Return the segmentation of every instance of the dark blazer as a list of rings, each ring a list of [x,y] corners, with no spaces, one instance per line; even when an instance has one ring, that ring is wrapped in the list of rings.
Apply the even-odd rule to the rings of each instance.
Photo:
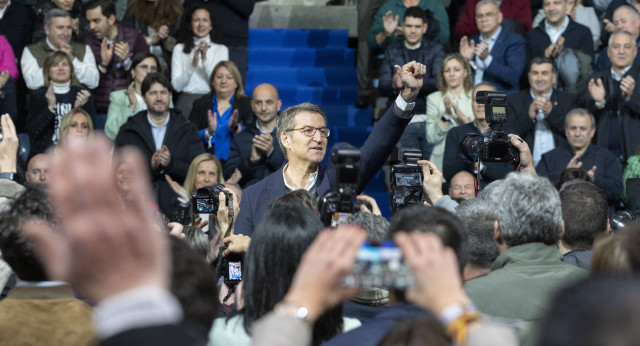
[[[508,119],[505,127],[514,130],[520,137],[524,139],[532,150],[534,149],[535,129],[536,121],[531,119],[528,114],[529,108],[533,101],[530,90],[524,90],[516,94],[510,95],[507,100],[507,109]],[[551,96],[551,100],[553,107],[546,120],[552,131],[556,147],[563,143],[565,138],[564,131],[564,123],[566,114],[575,107],[576,96],[570,93],[563,91],[554,89]]]
[[[32,25],[34,18],[34,14],[31,6],[26,6],[22,3],[17,3],[13,0],[6,10],[5,14],[0,21],[0,35],[5,35],[10,44],[19,63],[24,49],[24,48],[32,43]]]
[[[564,38],[564,47],[579,50],[593,58],[595,52],[594,51],[593,40],[585,39],[592,36],[589,28],[574,21],[569,17],[570,21],[566,29],[562,34]],[[546,18],[539,25],[528,32],[526,36],[527,50],[527,56],[529,62],[533,57],[544,56],[545,49],[552,43],[545,29]]]
[[[620,162],[609,150],[600,147],[596,145],[591,144],[580,158],[582,165],[582,169],[589,171],[595,165],[596,167],[594,184],[600,188],[607,196],[610,201],[615,201],[620,198],[622,191],[622,170]],[[575,155],[575,151],[567,143],[543,155],[536,168],[537,174],[548,178],[553,182],[559,178],[569,162]]]
[[[208,123],[207,112],[213,108],[212,98],[213,94],[208,94],[201,97],[194,101],[193,106],[189,115],[189,120],[194,124],[195,124],[198,130],[204,129],[208,127]],[[237,109],[239,113],[239,121],[246,125],[255,122],[255,115],[252,110],[249,97],[245,96],[235,96],[232,111]]]
[[[205,152],[196,128],[176,110],[170,109],[170,118],[163,143],[168,147],[171,155],[171,162],[166,168],[151,169],[151,158],[156,149],[146,111],[142,111],[131,117],[121,128],[115,140],[115,147],[132,146],[138,148],[142,153],[149,165],[153,186],[160,209],[165,215],[171,216],[172,204],[175,198],[175,194],[165,179],[164,174],[168,174],[174,180],[180,184],[184,182],[191,161],[198,155]]]
[[[479,130],[476,126],[474,121],[470,123],[453,127],[447,134],[443,159],[443,176],[448,182],[457,173],[464,170],[473,174],[474,167],[474,163],[467,159],[459,150],[459,146],[467,134],[480,134]],[[510,172],[514,169],[507,163],[488,162],[490,163],[484,163],[485,168],[481,175],[480,186],[483,187],[495,180],[504,178]],[[508,133],[514,133],[505,129],[504,131]]]
[[[45,95],[47,91],[47,87],[42,87],[27,96],[27,117],[25,121],[25,129],[29,136],[31,146],[30,157],[43,152],[53,144],[52,139],[54,133],[55,127],[54,123],[56,115],[49,110],[47,101]],[[96,112],[95,110],[93,94],[91,95],[87,102],[82,108],[89,113],[93,120]],[[80,86],[72,85],[70,88],[70,93],[75,95],[82,90],[89,90]]]
[[[593,74],[591,78],[596,79],[601,78],[606,91],[605,99],[606,103],[604,109],[600,110],[595,107],[595,103],[587,89],[583,94],[581,101],[582,107],[587,108],[592,115],[596,118],[597,126],[595,143],[604,148],[609,148],[609,141],[610,127],[613,117],[617,117],[620,128],[618,132],[623,136],[620,140],[621,156],[626,163],[627,158],[634,155],[637,148],[640,144],[640,87],[635,87],[629,101],[625,101],[620,95],[619,89],[611,76],[611,71],[607,70]],[[640,67],[633,65],[631,68],[623,77],[629,76],[633,77],[636,81],[640,81]]]
[[[227,179],[232,175],[237,167],[242,174],[242,178],[238,184],[244,188],[258,182],[270,174],[281,168],[287,161],[283,154],[278,141],[276,137],[278,132],[275,128],[271,133],[274,149],[273,153],[265,159],[255,164],[249,161],[253,144],[253,137],[260,134],[255,123],[247,126],[245,130],[235,135],[231,143],[230,152],[229,156],[224,166],[224,175]]]
[[[360,150],[360,180],[358,193],[362,192],[368,183],[384,164],[394,148],[410,120],[409,118],[402,118],[397,114],[403,114],[396,107],[394,103],[386,112],[379,122],[378,122]],[[244,192],[240,204],[240,210],[235,227],[235,234],[251,235],[253,231],[260,221],[269,204],[274,200],[282,196],[288,192],[283,176],[283,167],[257,183],[248,187]],[[330,161],[327,168],[320,166],[317,179],[316,190],[318,196],[323,196],[326,192],[336,190],[336,178],[335,165]]]
[[[519,89],[519,79],[525,68],[526,55],[525,42],[522,37],[503,28],[494,45],[490,53],[492,57],[492,61],[488,68],[484,71],[483,78],[483,82],[488,82],[495,86],[498,90],[504,91],[508,94],[516,93]],[[480,43],[480,37],[475,35],[474,42]]]

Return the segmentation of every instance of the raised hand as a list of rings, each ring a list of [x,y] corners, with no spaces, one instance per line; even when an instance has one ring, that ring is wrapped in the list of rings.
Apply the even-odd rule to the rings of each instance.
[[[77,93],[76,99],[74,104],[74,108],[81,107],[85,105],[89,99],[91,95],[91,93],[87,90],[83,89]]]
[[[605,26],[604,28],[607,32],[612,33],[615,31],[615,26],[612,22],[605,18],[603,21],[603,22]]]
[[[228,127],[229,127],[229,131],[233,133],[239,133],[242,129],[238,122],[239,122],[239,113],[238,109],[234,109],[236,110],[233,110],[232,115],[229,120]]]
[[[208,110],[207,114],[208,124],[208,132],[211,136],[215,135],[217,128],[217,114],[213,114],[212,110]]]
[[[13,172],[17,172],[17,167],[16,167],[19,142],[15,126],[9,114],[5,114],[0,115],[0,120],[2,139],[0,142],[0,172],[8,173]]]
[[[173,180],[169,175],[165,174],[165,179],[173,191],[180,197],[184,199],[190,199],[185,188]]]
[[[65,53],[69,56],[70,60],[73,60],[74,58],[74,57],[71,45],[68,43],[61,43],[57,50],[61,51]]]
[[[399,65],[395,65],[396,72],[402,81],[405,88],[402,92],[402,96],[405,101],[411,102],[416,99],[419,91],[423,84],[423,77],[426,73],[427,69],[426,66],[415,61],[407,63],[401,67]]]
[[[362,194],[356,196],[357,201],[363,202],[360,206],[360,211],[363,212],[367,212],[371,213],[375,215],[381,216],[381,212],[377,203],[375,199],[369,196]],[[369,204],[371,206],[371,210],[369,210],[369,209],[365,203]]]
[[[2,89],[6,84],[10,77],[10,76],[9,72],[5,70],[5,71],[0,72],[0,89]]]
[[[587,170],[587,174],[590,179],[591,182],[595,182],[596,177],[595,175],[597,167],[595,164],[588,172]]]
[[[115,45],[115,55],[121,60],[119,61],[124,61],[129,57],[130,49],[129,44],[126,42],[117,42]]]
[[[237,184],[242,178],[242,174],[238,168],[236,168],[232,174],[226,181],[228,183],[233,183]]]
[[[38,252],[50,278],[68,282],[84,296],[98,303],[108,298],[133,288],[145,286],[166,291],[168,284],[170,255],[166,235],[156,231],[155,227],[159,222],[148,203],[151,198],[150,179],[141,155],[135,151],[126,149],[122,151],[119,162],[123,162],[131,172],[132,198],[123,206],[118,194],[112,158],[112,143],[102,136],[97,136],[96,140],[88,142],[71,139],[53,156],[51,172],[57,183],[50,188],[51,195],[62,222],[62,229],[54,231],[41,223],[25,225],[25,230],[37,245]]]
[[[462,56],[466,59],[470,61],[472,60],[475,54],[476,45],[475,44],[474,39],[469,41],[467,36],[465,36],[461,38],[460,42],[459,51]]]
[[[113,57],[114,51],[115,46],[112,44],[107,44],[107,39],[106,37],[102,39],[101,48],[101,64],[104,66],[109,66]]]
[[[577,154],[573,156],[573,157],[569,162],[566,167],[566,169],[571,168],[581,168],[582,166],[582,162],[578,160],[580,160],[580,156]]]
[[[511,143],[519,152],[520,164],[519,168],[521,172],[528,172],[536,175],[535,167],[532,155],[529,147],[525,141],[518,136],[514,134],[509,134],[508,137]]]
[[[436,165],[429,161],[425,160],[418,160],[416,163],[422,167],[423,177],[422,187],[425,194],[432,205],[443,196],[442,189],[442,172],[440,172]]]
[[[127,94],[129,101],[129,108],[134,111],[137,107],[137,98],[135,95],[135,82],[131,82],[127,89]]]
[[[57,112],[55,111],[56,99],[55,94],[53,90],[53,83],[50,83],[50,84],[45,94],[45,97],[47,101],[48,108],[51,112],[55,114]]]
[[[634,91],[635,85],[635,80],[632,76],[628,75],[621,80],[620,88],[623,98],[628,99],[631,97]]]
[[[595,102],[601,102],[605,100],[606,92],[606,91],[603,85],[602,79],[598,78],[599,79],[595,80],[593,78],[589,81],[588,86],[588,90],[590,94],[590,95]]]
[[[481,60],[485,60],[489,55],[489,51],[488,44],[486,41],[480,43],[475,46],[474,52]]]
[[[393,16],[392,10],[388,10],[385,14],[382,19],[383,19],[383,23],[384,29],[387,35],[388,36],[389,36],[393,35],[398,27],[399,15]]]

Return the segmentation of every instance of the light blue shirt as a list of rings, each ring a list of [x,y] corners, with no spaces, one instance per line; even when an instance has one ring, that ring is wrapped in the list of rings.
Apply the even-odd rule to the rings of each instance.
[[[492,61],[492,56],[490,54],[482,61],[479,56],[476,55],[474,60],[476,67],[476,71],[474,79],[474,85],[477,85],[482,82],[483,78],[484,72],[490,65]],[[503,28],[500,26],[494,35],[493,35],[487,40],[488,45],[488,49],[489,53],[491,53],[493,47]],[[479,36],[480,42],[481,43],[485,41],[482,35]]]
[[[170,114],[168,114],[166,119],[164,123],[163,123],[161,127],[157,127],[152,120],[149,114],[147,114],[147,118],[150,125],[153,138],[156,150],[160,150],[162,147],[167,129],[169,120],[170,118]]]
[[[533,153],[534,165],[537,165],[541,159],[542,155],[554,149],[555,145],[553,134],[547,121],[546,120],[546,116],[542,110],[538,109],[536,118]],[[553,88],[546,97],[547,100],[550,100],[553,90]],[[535,94],[530,90],[532,99],[535,101]]]
[[[552,43],[556,43],[559,38],[569,25],[570,21],[566,15],[563,24],[560,28],[556,29],[550,25],[546,20],[545,23],[545,31],[548,35],[549,36]]]

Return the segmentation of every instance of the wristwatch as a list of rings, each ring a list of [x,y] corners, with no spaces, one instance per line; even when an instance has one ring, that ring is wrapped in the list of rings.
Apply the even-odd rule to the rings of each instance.
[[[0,173],[0,179],[6,179],[15,181],[15,172],[4,172]]]

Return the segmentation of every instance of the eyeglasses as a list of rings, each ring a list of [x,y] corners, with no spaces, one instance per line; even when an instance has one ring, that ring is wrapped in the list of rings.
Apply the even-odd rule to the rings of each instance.
[[[325,138],[329,137],[330,133],[330,129],[326,128],[327,127],[318,128],[307,126],[306,126],[302,128],[296,128],[288,130],[289,131],[295,131],[293,130],[301,131],[305,136],[309,137],[313,137],[316,133],[316,131],[320,131],[321,136]]]

